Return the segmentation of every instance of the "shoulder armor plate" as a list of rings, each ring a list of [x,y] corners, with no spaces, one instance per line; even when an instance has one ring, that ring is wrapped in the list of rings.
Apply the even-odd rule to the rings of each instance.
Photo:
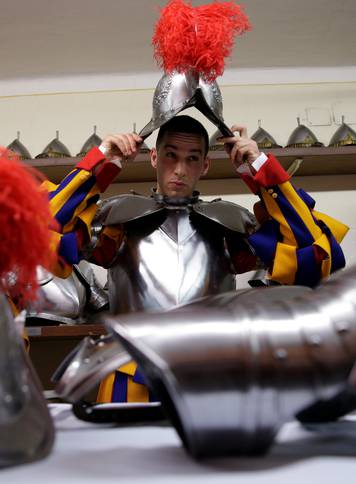
[[[237,204],[227,201],[218,199],[210,202],[200,202],[192,206],[194,212],[207,218],[219,224],[232,231],[247,235],[253,233],[257,227],[257,222],[255,216],[245,208]]]
[[[109,209],[102,225],[113,225],[120,224],[135,220],[149,215],[164,210],[164,206],[156,201],[152,198],[139,195],[129,194],[114,197],[110,200]]]

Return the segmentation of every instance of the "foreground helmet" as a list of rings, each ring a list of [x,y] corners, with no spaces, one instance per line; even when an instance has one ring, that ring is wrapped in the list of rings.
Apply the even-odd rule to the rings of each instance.
[[[218,85],[216,81],[210,82],[205,81],[203,77],[192,71],[185,73],[173,72],[165,75],[161,78],[155,90],[153,101],[153,111],[152,118],[148,124],[139,133],[142,138],[146,138],[155,130],[159,128],[172,118],[182,111],[190,107],[194,106],[212,122],[221,132],[225,136],[230,136],[234,135],[224,122],[223,113],[222,96]]]

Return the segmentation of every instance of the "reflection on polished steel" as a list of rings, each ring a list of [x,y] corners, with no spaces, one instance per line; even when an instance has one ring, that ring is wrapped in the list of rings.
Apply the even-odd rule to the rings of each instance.
[[[108,295],[100,286],[95,277],[93,270],[88,262],[83,261],[78,265],[74,265],[72,273],[66,278],[56,277],[45,269],[39,267],[37,270],[37,277],[39,284],[38,296],[36,301],[32,302],[27,309],[27,325],[33,325],[38,323],[53,322],[64,324],[80,324],[86,322],[85,314],[87,311],[92,312],[96,312],[107,307],[108,303]]]
[[[0,293],[0,426],[0,467],[22,464],[45,457],[51,450],[54,438],[54,431],[52,421],[42,394],[42,390],[29,358],[25,351],[23,341],[12,316],[10,308],[4,295]]]
[[[56,393],[62,398],[74,402],[79,400],[101,380],[119,367],[131,361],[131,357],[113,337],[114,336],[103,336],[97,340],[87,337],[75,348],[74,352],[68,355],[58,368],[52,378],[53,381],[57,383],[56,388]]]
[[[300,124],[300,119],[298,116],[297,120],[298,126],[294,130],[290,136],[287,143],[286,147],[297,148],[320,147],[324,145],[320,142],[319,142],[313,132],[303,124]]]
[[[328,400],[334,397],[347,385],[356,357],[356,266],[350,270],[336,274],[326,283],[314,290],[302,287],[278,287],[252,290],[241,294],[231,293],[209,297],[163,313],[133,314],[107,318],[106,323],[126,349],[139,364],[156,396],[163,404],[188,451],[195,456],[255,453],[264,451],[271,445],[277,432],[283,423],[320,399]]]
[[[223,111],[222,98],[221,93],[218,85],[215,81],[211,83],[206,82],[201,76],[191,71],[192,72],[182,73],[173,72],[162,76],[155,90],[153,101],[153,111],[151,121],[143,128],[139,134],[144,138],[148,137],[154,130],[160,127],[180,112],[187,108],[195,106],[200,111],[214,124],[216,125],[223,135],[232,136],[231,130],[224,124],[222,109]]]
[[[113,313],[123,313],[148,309],[162,310],[183,303],[204,295],[231,290],[235,289],[235,279],[230,267],[230,261],[222,246],[218,248],[200,234],[192,224],[187,208],[170,210],[165,220],[158,228],[148,235],[142,233],[142,227],[124,241],[113,266],[109,268],[108,272],[110,307]]]

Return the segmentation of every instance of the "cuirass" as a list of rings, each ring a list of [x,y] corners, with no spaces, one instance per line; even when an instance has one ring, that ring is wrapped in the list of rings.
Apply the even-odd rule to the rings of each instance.
[[[235,278],[229,257],[224,244],[224,237],[215,231],[212,223],[208,229],[200,227],[198,222],[191,215],[189,208],[184,207],[179,209],[168,209],[159,223],[151,223],[145,218],[127,229],[125,239],[112,266],[108,271],[110,308],[114,314],[145,310],[164,310],[200,297],[235,289]]]

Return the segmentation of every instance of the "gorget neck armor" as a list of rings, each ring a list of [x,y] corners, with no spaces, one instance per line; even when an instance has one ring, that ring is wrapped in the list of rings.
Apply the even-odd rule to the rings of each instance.
[[[191,197],[184,197],[180,198],[174,197],[169,197],[165,195],[158,193],[156,188],[151,189],[151,197],[159,204],[164,205],[167,209],[172,208],[186,207],[190,205],[195,204],[200,201],[199,197],[200,193],[198,191],[194,191]]]

